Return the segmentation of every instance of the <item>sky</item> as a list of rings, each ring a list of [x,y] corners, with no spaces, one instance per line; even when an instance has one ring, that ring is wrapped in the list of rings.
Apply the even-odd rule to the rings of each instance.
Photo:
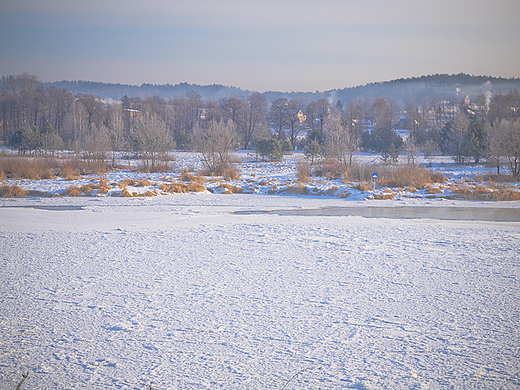
[[[439,73],[462,73],[508,77],[520,77],[520,2],[516,0],[319,0],[124,0],[0,0],[0,75],[14,75],[26,72],[37,75],[42,81],[83,80],[139,85],[143,83],[162,84],[171,83],[220,84],[258,91],[323,91],[361,85],[368,83]]]

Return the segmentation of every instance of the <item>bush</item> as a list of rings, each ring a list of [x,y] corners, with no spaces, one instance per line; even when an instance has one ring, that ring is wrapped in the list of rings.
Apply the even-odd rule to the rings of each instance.
[[[426,186],[432,183],[443,183],[447,181],[446,177],[440,173],[432,171],[420,166],[412,166],[408,165],[394,166],[364,165],[352,164],[352,166],[347,167],[346,178],[352,181],[369,182],[373,180],[372,177],[373,173],[377,173],[378,177],[376,181],[379,186],[390,187],[412,187],[420,189],[426,188]]]
[[[424,168],[420,167],[413,167],[406,165],[408,166],[401,166],[394,168],[390,168],[384,169],[380,176],[381,176],[378,180],[378,185],[389,187],[407,187],[409,186],[417,188],[424,188],[432,182],[431,172]]]
[[[184,170],[180,172],[180,174],[178,178],[182,181],[192,183],[201,183],[205,180],[202,176],[196,175],[191,174],[188,169],[184,169]]]
[[[316,160],[320,157],[321,153],[321,149],[318,143],[319,142],[314,141],[313,142],[306,146],[304,150],[304,154],[307,159],[311,160],[311,164],[314,164]]]
[[[2,156],[0,159],[0,174],[4,179],[8,178],[27,179],[32,180],[49,179],[54,177],[54,170],[59,166],[59,162],[55,159],[38,157],[28,158],[30,157],[6,156]]]
[[[346,166],[335,159],[327,159],[320,164],[315,166],[313,172],[313,176],[325,177],[331,179],[338,179],[345,175],[345,173],[348,169]]]
[[[305,161],[299,160],[296,164],[296,176],[298,181],[301,182],[309,182],[310,180],[310,165],[309,163]]]
[[[271,161],[274,160],[280,160],[282,157],[282,144],[277,140],[273,138],[258,138],[254,143],[254,148],[257,155],[261,156],[264,161],[266,158]]]

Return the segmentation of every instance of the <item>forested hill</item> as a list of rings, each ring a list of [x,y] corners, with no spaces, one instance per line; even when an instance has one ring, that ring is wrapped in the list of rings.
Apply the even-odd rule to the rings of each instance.
[[[361,86],[333,90],[321,92],[282,92],[270,91],[262,93],[270,103],[280,97],[299,100],[306,102],[323,98],[327,98],[334,102],[338,100],[345,103],[354,98],[370,98],[382,96],[388,98],[402,100],[405,104],[413,98],[419,104],[426,100],[463,98],[468,94],[473,101],[479,94],[507,92],[513,89],[520,90],[520,78],[507,78],[487,76],[474,76],[462,73],[455,75],[439,74],[380,82],[371,83]],[[157,96],[169,99],[184,96],[190,92],[198,93],[203,99],[216,101],[228,97],[244,98],[255,92],[233,87],[215,84],[211,85],[199,85],[186,83],[158,85],[150,84],[134,85],[118,84],[84,81],[60,81],[45,83],[45,85],[66,89],[75,94],[91,94],[99,98],[120,100],[123,96]]]
[[[169,99],[183,96],[190,92],[194,92],[199,94],[205,99],[218,100],[222,98],[230,97],[243,98],[248,96],[252,93],[238,88],[215,84],[211,85],[201,85],[185,83],[185,82],[174,85],[168,84],[159,85],[153,84],[143,84],[139,86],[135,85],[106,83],[86,81],[67,81],[63,81],[43,83],[47,86],[54,86],[59,89],[63,88],[68,90],[74,94],[91,94],[99,98],[119,100],[124,96],[135,97],[156,96]]]
[[[451,99],[459,97],[464,98],[467,94],[473,100],[480,94],[493,93],[506,93],[513,89],[520,90],[520,78],[512,78],[508,79],[500,77],[484,76],[475,76],[461,73],[456,75],[439,74],[395,80],[386,82],[372,83],[361,86],[331,91],[328,92],[335,96],[338,100],[345,101],[349,101],[353,98],[361,97],[366,98],[381,96],[401,100],[405,103],[414,98],[417,104],[421,104],[424,100],[431,101],[437,99]]]

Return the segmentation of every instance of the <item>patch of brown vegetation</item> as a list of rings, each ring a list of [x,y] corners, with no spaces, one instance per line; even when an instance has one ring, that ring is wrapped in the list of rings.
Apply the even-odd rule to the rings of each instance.
[[[203,183],[205,179],[204,178],[203,176],[199,175],[192,175],[188,169],[184,169],[180,174],[178,178],[180,180],[185,182],[194,183]]]
[[[429,194],[442,194],[443,192],[443,190],[441,188],[433,186],[428,186],[426,192]]]
[[[59,162],[56,159],[44,157],[25,157],[5,155],[0,157],[0,175],[4,180],[8,178],[25,179],[33,180],[50,179],[55,177],[54,170],[59,166]]]
[[[373,194],[373,198],[376,200],[386,200],[395,198],[398,194],[399,193],[391,192],[385,192],[381,193],[377,193]]]
[[[72,185],[68,187],[67,187],[63,193],[62,194],[63,196],[67,196],[76,197],[81,196],[82,192],[82,190],[76,186]]]
[[[354,186],[354,188],[360,191],[366,192],[369,191],[373,191],[374,189],[373,187],[366,183],[362,182],[358,183],[357,182]]]
[[[221,194],[225,194],[242,193],[243,191],[244,190],[240,187],[228,184],[229,183],[222,183],[216,187],[216,191],[223,193]]]
[[[307,195],[311,194],[311,191],[305,186],[301,184],[300,184],[296,186],[289,186],[285,188],[279,190],[275,193],[281,194],[302,195]]]
[[[163,194],[185,193],[194,192],[201,192],[207,190],[202,184],[196,183],[185,184],[183,183],[164,183],[159,186],[159,190],[163,191]]]
[[[17,185],[10,186],[6,185],[2,185],[1,187],[0,185],[0,197],[7,198],[18,198],[26,196],[27,192]]]

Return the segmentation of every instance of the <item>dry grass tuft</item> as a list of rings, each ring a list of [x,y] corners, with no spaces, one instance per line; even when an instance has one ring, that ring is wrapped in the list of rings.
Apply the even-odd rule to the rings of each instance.
[[[441,188],[433,186],[428,186],[427,189],[427,193],[430,194],[442,194],[443,192],[443,190]]]
[[[325,190],[325,194],[331,196],[335,196],[336,194],[339,190],[339,188],[335,186],[331,186],[326,192]],[[350,196],[350,193],[349,194]]]
[[[10,186],[6,185],[2,185],[1,187],[0,185],[0,197],[5,198],[19,198],[23,197],[27,195],[27,191],[24,190],[20,187],[16,185]]]
[[[399,193],[389,192],[385,192],[381,193],[377,193],[373,195],[373,198],[376,200],[386,200],[395,198],[398,194]]]
[[[128,178],[126,179],[124,179],[118,184],[119,188],[123,189],[124,188],[128,186],[136,186],[136,184],[135,180]]]
[[[63,193],[62,194],[63,196],[67,196],[76,197],[81,196],[82,192],[82,190],[76,186],[72,185],[68,187],[67,187]]]
[[[366,192],[369,191],[373,191],[374,189],[373,187],[366,183],[362,182],[355,184],[354,188],[360,191]]]
[[[516,201],[520,200],[520,191],[515,190],[511,189],[503,189],[495,191],[491,194],[491,200],[496,201]]]
[[[158,194],[156,190],[148,190],[143,193],[134,193],[133,196],[136,197],[150,197],[157,196]]]
[[[128,190],[126,187],[124,187],[121,192],[120,197],[133,197],[133,196]]]
[[[60,171],[59,175],[65,180],[69,181],[74,180],[79,176],[79,172],[76,167],[72,160],[68,160],[64,161],[60,169]]]
[[[303,195],[308,195],[312,192],[306,187],[302,184],[300,184],[296,186],[289,186],[278,191],[276,192],[279,194]]]
[[[181,183],[164,183],[159,186],[159,190],[160,190],[165,194],[183,193],[196,192],[201,192],[207,190],[202,184],[196,183],[191,183],[187,184]]]
[[[216,191],[218,191],[224,194],[242,193],[243,191],[244,190],[240,187],[231,185],[227,183],[222,183],[216,187]]]
[[[178,178],[180,180],[184,182],[193,183],[203,183],[205,179],[204,178],[203,176],[199,175],[192,175],[188,169],[184,169],[180,174]]]
[[[134,186],[139,187],[147,187],[152,185],[152,183],[147,179],[141,179],[137,181],[136,181],[134,185]]]
[[[481,184],[474,186],[451,186],[450,191],[456,194],[456,198],[460,199],[469,200],[496,201],[515,201],[520,200],[520,191],[515,189],[497,187],[491,188]]]
[[[378,180],[379,185],[387,187],[406,187],[425,188],[427,185],[432,183],[432,173],[425,168],[421,167],[403,166],[397,167],[385,167]]]

